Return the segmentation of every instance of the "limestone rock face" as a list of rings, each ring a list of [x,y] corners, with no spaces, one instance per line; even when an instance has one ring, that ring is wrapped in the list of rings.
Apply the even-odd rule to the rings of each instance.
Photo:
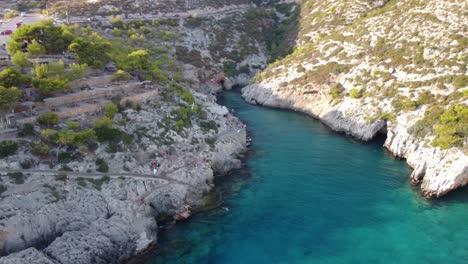
[[[53,260],[43,253],[34,248],[29,248],[20,252],[14,253],[2,258],[0,258],[0,264],[22,264],[26,263],[49,264],[57,264],[59,263]]]
[[[332,98],[318,94],[310,95],[305,95],[298,91],[284,91],[279,89],[276,83],[264,83],[260,84],[255,84],[244,87],[242,91],[242,95],[245,100],[267,106],[291,109],[297,111],[303,112],[319,119],[335,131],[348,134],[365,141],[372,139],[376,134],[380,130],[385,126],[385,122],[381,120],[371,123],[365,120],[365,110],[374,111],[373,109],[368,109],[357,100],[345,100],[339,104],[333,102]]]
[[[14,215],[2,220],[3,228],[3,232],[9,234],[1,242],[2,252],[8,253],[17,251],[30,246],[36,245],[60,235],[68,231],[80,229],[89,225],[94,221],[107,215],[107,206],[103,197],[97,193],[91,192],[84,190],[70,190],[68,199],[62,202],[55,203],[51,203],[41,207],[39,203],[31,205],[34,209],[30,211],[26,210],[22,213],[18,214],[18,208],[14,204],[21,204],[26,201],[33,202],[33,198],[25,197],[18,198],[10,196],[5,199],[2,203],[2,207],[10,207],[3,210],[4,215],[8,209]],[[14,200],[10,205],[7,200]]]
[[[386,130],[387,138],[385,145],[394,155],[406,159],[408,163],[414,170],[411,176],[413,184],[421,184],[421,190],[426,197],[440,197],[450,191],[468,184],[468,156],[459,148],[453,148],[445,150],[428,146],[427,140],[418,138],[408,133],[408,129],[424,115],[425,108],[399,116],[393,123],[378,119],[373,122],[366,121],[366,116],[377,111],[374,107],[352,98],[344,98],[340,103],[335,103],[331,97],[325,94],[312,94],[304,95],[299,89],[295,90],[282,89],[278,84],[282,82],[281,79],[247,86],[242,89],[243,96],[248,102],[255,103],[271,107],[285,108],[306,113],[320,120],[334,130],[345,133],[362,140],[370,140],[380,131]]]
[[[76,172],[70,172],[65,180],[59,180],[56,172],[32,172],[24,174],[24,183],[17,183],[10,177],[1,176],[3,185],[7,189],[0,194],[0,253],[5,256],[0,258],[0,263],[59,263],[63,264],[88,263],[119,263],[145,249],[157,241],[158,224],[156,220],[160,217],[172,217],[187,205],[195,206],[200,203],[204,195],[212,189],[215,176],[241,166],[238,157],[246,149],[246,133],[240,121],[229,113],[225,107],[217,105],[212,97],[201,94],[194,94],[205,115],[206,120],[212,121],[213,128],[208,131],[202,130],[200,124],[193,120],[193,126],[180,133],[170,130],[165,132],[161,127],[161,119],[168,116],[175,107],[171,104],[156,107],[144,105],[142,111],[127,110],[124,114],[127,122],[120,128],[130,134],[139,134],[139,140],[135,148],[130,148],[111,154],[107,152],[105,146],[101,146],[95,151],[96,155],[104,158],[109,165],[108,178],[83,171],[90,169],[95,170],[94,158],[88,157],[68,164]],[[152,177],[148,162],[154,154],[161,164],[157,177]],[[208,136],[213,142],[206,140]]]
[[[388,134],[385,146],[397,156],[406,159],[409,165],[415,169],[411,176],[413,184],[420,183],[422,192],[429,197],[438,197],[468,183],[468,160],[467,153],[466,114],[459,114],[468,110],[466,62],[462,60],[468,55],[465,43],[461,39],[468,25],[464,11],[466,3],[443,0],[430,0],[422,2],[408,0],[392,1],[358,0],[344,2],[339,0],[301,1],[300,27],[297,37],[295,50],[286,57],[271,64],[256,77],[256,83],[243,88],[243,96],[247,101],[273,107],[286,108],[306,113],[317,118],[334,130],[348,134],[362,140],[369,140],[379,132]],[[441,118],[445,113],[452,118]]]
[[[428,197],[439,197],[457,188],[468,184],[468,156],[464,154],[460,148],[452,148],[447,150],[431,147],[420,139],[416,138],[407,132],[409,127],[414,124],[415,116],[420,116],[422,111],[416,111],[415,113],[403,115],[397,118],[396,123],[390,123],[388,127],[387,139],[384,146],[397,156],[406,159],[408,163],[414,170],[411,175],[412,183],[417,184],[421,183],[421,189],[424,195]]]

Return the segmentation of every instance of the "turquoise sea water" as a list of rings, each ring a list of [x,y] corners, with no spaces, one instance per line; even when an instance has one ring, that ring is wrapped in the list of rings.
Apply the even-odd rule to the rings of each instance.
[[[334,133],[318,122],[300,114],[263,108],[246,104],[235,91],[222,94],[221,103],[236,110],[236,115],[246,122],[254,140],[252,147],[254,151],[247,163],[247,169],[236,172],[221,183],[226,197],[225,206],[230,210],[220,209],[197,215],[188,222],[179,224],[162,236],[158,256],[153,257],[148,263],[451,263],[468,263],[468,192],[466,188],[438,201],[429,201],[421,197],[417,189],[413,189],[409,183],[410,168],[402,161],[395,159],[382,148],[382,139],[371,143],[362,143],[345,136]]]

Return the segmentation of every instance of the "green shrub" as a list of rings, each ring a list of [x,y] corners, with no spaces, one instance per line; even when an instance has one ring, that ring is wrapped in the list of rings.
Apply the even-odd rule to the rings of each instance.
[[[69,130],[77,130],[80,126],[79,122],[73,121],[68,121],[66,124]]]
[[[104,113],[107,118],[113,118],[115,114],[117,114],[119,110],[118,106],[112,103],[106,103],[104,106]]]
[[[31,84],[31,78],[28,76],[23,74],[18,70],[12,68],[8,68],[3,70],[0,72],[0,86],[4,86],[5,88],[16,87],[22,87]]]
[[[236,63],[232,61],[227,61],[223,62],[223,72],[228,76],[234,76],[238,74],[238,72],[236,68]]]
[[[177,84],[172,84],[170,88],[171,93],[172,91],[176,93],[176,95],[189,104],[191,104],[190,105],[195,103],[195,100],[192,94],[189,89],[181,85]]]
[[[392,105],[394,109],[397,113],[403,110],[404,111],[411,111],[415,110],[417,106],[417,102],[413,101],[407,97],[405,96],[400,95],[396,97],[395,97],[392,102]]]
[[[192,110],[191,107],[186,107],[184,106],[177,109],[172,112],[175,116],[176,124],[174,128],[177,132],[179,132],[185,127],[189,127],[192,125],[191,121],[191,117],[197,113],[198,109],[199,108]]]
[[[16,103],[22,96],[22,92],[18,89],[14,87],[9,88],[5,88],[2,86],[0,86],[0,111],[6,111],[16,104]]]
[[[68,163],[81,157],[79,153],[67,152],[60,152],[58,155],[58,162],[64,164]]]
[[[17,16],[17,15],[16,13],[12,11],[8,11],[8,12],[4,14],[4,19],[11,19]]]
[[[29,59],[29,55],[28,53],[24,53],[21,51],[17,51],[13,56],[11,59],[11,62],[15,65],[21,68],[25,68],[25,67],[29,66],[30,62]]]
[[[4,158],[15,154],[18,148],[18,144],[15,142],[10,140],[6,140],[1,142],[0,143],[0,158]]]
[[[91,142],[92,140],[93,142],[96,137],[95,131],[92,129],[87,129],[79,131],[76,132],[68,129],[63,131],[58,132],[57,137],[55,141],[55,143],[71,146],[76,147]]]
[[[96,135],[98,141],[101,142],[109,141],[110,142],[119,142],[122,138],[122,133],[120,130],[112,128],[106,127],[96,127],[98,128],[94,128]]]
[[[416,103],[418,106],[427,104],[431,104],[435,102],[436,99],[434,95],[429,91],[425,91],[420,93],[419,93],[417,102]]]
[[[250,74],[250,67],[247,65],[243,65],[245,66],[241,66],[239,69],[239,73],[244,74]]]
[[[395,118],[396,117],[392,114],[387,112],[384,112],[380,114],[380,119],[385,120],[394,120]]]
[[[113,124],[113,119],[112,119],[108,117],[103,117],[105,118],[95,120],[94,123],[94,127],[97,128],[112,128]]]
[[[118,70],[113,74],[112,79],[112,81],[115,82],[124,81],[128,81],[130,78],[129,74],[122,70]]]
[[[112,44],[106,39],[100,36],[96,33],[92,33],[86,37],[81,37],[74,39],[72,43],[69,46],[69,50],[75,53],[75,56],[78,60],[80,64],[86,64],[91,66],[95,68],[103,68],[106,62],[110,61],[110,52],[112,48]]]
[[[458,146],[462,144],[464,139],[468,136],[468,107],[464,105],[456,105],[445,110],[439,119],[439,124],[434,126],[435,138],[432,143],[433,146],[437,146],[443,149],[447,149],[451,147]]]
[[[55,91],[60,91],[72,88],[68,82],[68,80],[59,78],[60,77],[55,77],[53,78],[41,79],[37,79],[33,80],[33,83],[34,87],[38,89],[42,96],[48,96]]]
[[[35,141],[30,147],[31,151],[34,155],[41,156],[47,156],[49,152],[49,147],[48,145],[43,143],[39,141]]]
[[[128,71],[146,71],[151,69],[152,65],[149,54],[148,50],[137,50],[127,55],[127,62],[125,66]]]
[[[79,176],[76,180],[78,185],[82,187],[86,187],[86,182],[84,178],[80,177]]]
[[[46,52],[44,46],[43,46],[40,44],[34,39],[35,40],[32,40],[31,44],[28,45],[27,50],[30,55],[35,56],[41,55],[45,53]]]
[[[96,171],[104,173],[108,172],[109,170],[108,164],[103,160],[103,159],[99,158],[95,161],[96,167],[97,165]]]
[[[334,99],[338,99],[342,98],[344,90],[343,86],[339,83],[337,83],[331,88],[330,93]]]
[[[114,153],[123,152],[124,150],[123,146],[118,142],[109,142],[108,147],[107,145],[106,151],[109,153]]]
[[[357,99],[362,97],[362,91],[358,89],[354,88],[350,90],[349,95],[352,99],[353,98]]]
[[[66,165],[62,165],[62,167],[58,170],[63,172],[66,171],[72,172],[73,170],[73,169]]]
[[[218,127],[216,122],[212,120],[208,121],[210,122],[206,122],[204,121],[200,122],[200,126],[201,128],[204,132],[208,132],[210,130],[215,130],[213,131],[218,132]]]
[[[48,70],[48,76],[51,77],[63,77],[65,74],[65,63],[61,60],[57,61],[51,61],[47,64]]]
[[[48,77],[49,73],[49,69],[47,64],[38,64],[34,66],[34,67],[31,71],[37,79],[43,79]]]
[[[18,136],[21,137],[33,136],[34,134],[34,128],[33,124],[27,123],[25,124],[23,124],[20,128],[19,126],[18,132]]]
[[[35,162],[31,159],[26,159],[21,161],[20,160],[20,165],[22,169],[29,169],[33,167],[34,163]]]
[[[25,39],[34,40],[38,41],[44,48],[46,54],[57,54],[61,53],[67,49],[67,48],[76,36],[70,33],[69,28],[62,26],[54,26],[52,20],[48,20],[33,24],[27,24],[23,25],[17,30],[14,33],[11,37],[12,41],[9,43],[21,44]],[[11,50],[13,51],[17,51],[21,48],[20,44],[18,48]]]
[[[49,127],[52,126],[57,125],[59,122],[59,118],[58,114],[55,113],[50,111],[45,111],[47,112],[43,112],[38,118],[38,121],[41,125]]]
[[[408,132],[420,137],[431,135],[435,136],[431,144],[435,147],[439,147],[442,149],[447,149],[451,147],[461,146],[464,140],[468,135],[468,107],[464,105],[455,105],[445,109],[440,106],[436,105],[427,109],[423,118],[415,123],[416,124],[408,129]]]
[[[214,137],[207,137],[206,139],[205,137],[205,141],[212,149],[215,145],[215,143],[217,139]]]
[[[101,190],[103,184],[108,182],[110,181],[110,177],[106,175],[107,176],[104,176],[99,179],[88,179],[93,185],[94,188],[98,190]]]
[[[71,64],[70,65],[70,73],[68,73],[68,79],[71,80],[75,80],[81,78],[83,78],[85,75],[86,70],[88,69],[88,65],[86,64],[81,64],[73,63]]]
[[[467,86],[468,86],[468,76],[466,75],[457,75],[457,76],[453,78],[453,83],[456,88],[463,88]]]
[[[15,184],[23,184],[24,182],[24,176],[22,172],[12,172],[14,173],[10,173],[6,174],[8,175],[10,179],[14,179]]]

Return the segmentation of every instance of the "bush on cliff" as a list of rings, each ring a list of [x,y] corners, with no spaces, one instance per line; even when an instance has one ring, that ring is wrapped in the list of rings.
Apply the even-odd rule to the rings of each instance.
[[[113,118],[115,114],[117,114],[119,111],[119,109],[117,105],[113,103],[106,103],[104,106],[104,115],[108,118]]]
[[[44,96],[48,96],[55,91],[59,91],[67,89],[68,89],[72,88],[66,79],[59,78],[53,77],[55,78],[40,79],[36,79],[33,81],[34,87],[38,89],[40,93]]]
[[[24,68],[30,65],[29,56],[29,54],[28,53],[24,53],[21,51],[17,51],[13,56],[11,59],[11,62],[15,65],[21,68]]]
[[[408,129],[408,132],[414,134],[419,137],[423,137],[433,135],[434,139],[432,142],[432,146],[441,148],[442,149],[447,149],[456,146],[460,146],[468,135],[468,107],[460,104],[452,106],[446,109],[437,105],[431,107],[427,109],[423,118],[415,123],[416,124]]]
[[[16,104],[16,103],[22,96],[22,92],[18,89],[14,87],[8,88],[6,88],[0,85],[0,111],[5,111],[9,110],[12,106]]]
[[[97,166],[96,171],[104,173],[109,171],[109,167],[108,165],[102,158],[98,158],[95,162],[96,166]]]
[[[131,78],[130,77],[125,71],[121,70],[117,70],[112,77],[112,81],[115,82],[123,81],[127,81]]]
[[[16,142],[9,140],[4,141],[0,142],[0,158],[4,158],[15,154],[18,148],[18,144]]]
[[[443,149],[446,149],[455,146],[459,146],[468,135],[468,107],[464,105],[456,105],[447,109],[446,109],[439,119],[439,124],[434,126],[435,138],[432,143],[433,146],[437,146]]]
[[[55,125],[58,124],[59,120],[59,115],[53,112],[48,111],[43,113],[38,117],[38,120],[39,124],[44,125],[42,126],[50,127]]]
[[[15,31],[11,38],[12,40],[9,44],[9,50],[11,54],[14,54],[21,49],[21,45],[13,45],[16,44],[21,43],[25,40],[35,40],[40,43],[44,48],[44,52],[47,54],[59,54],[66,50],[71,43],[75,37],[71,32],[69,27],[65,26],[55,26],[52,20],[48,20],[33,24],[28,24],[22,25],[19,29]]]
[[[30,146],[31,151],[34,155],[41,156],[47,156],[49,153],[49,147],[48,145],[43,143],[39,141],[35,142]]]
[[[0,86],[3,86],[7,88],[14,87],[21,87],[29,85],[31,82],[31,78],[28,76],[23,74],[18,70],[11,68],[6,68],[0,72]]]
[[[14,180],[14,183],[17,184],[23,184],[24,182],[24,174],[21,172],[12,172],[14,173],[10,173],[6,174],[8,175],[10,179]]]
[[[17,135],[20,137],[34,136],[34,128],[33,124],[27,123],[25,124],[24,124],[20,127],[19,127]]]
[[[100,36],[96,33],[93,33],[88,36],[79,37],[73,40],[69,47],[69,50],[75,53],[76,58],[78,59],[79,63],[89,65],[95,68],[103,68],[105,64],[111,59],[109,53],[112,48],[112,44],[106,39]]]
[[[355,88],[354,88],[350,90],[349,96],[352,98],[353,98],[357,99],[362,97],[362,92],[359,90]]]

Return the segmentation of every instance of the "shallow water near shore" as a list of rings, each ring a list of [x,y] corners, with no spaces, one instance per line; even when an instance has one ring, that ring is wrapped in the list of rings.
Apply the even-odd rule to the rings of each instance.
[[[196,215],[190,221],[178,224],[160,237],[158,254],[145,263],[347,263],[468,263],[468,228],[466,224],[468,217],[468,189],[459,190],[441,200],[429,201],[420,196],[418,189],[410,187],[409,178],[411,170],[403,161],[395,159],[382,147],[384,139],[378,139],[370,143],[363,143],[333,132],[319,122],[301,114],[249,105],[242,100],[238,91],[231,91],[221,94],[220,103],[235,109],[237,116],[248,124],[248,129],[253,139],[253,153],[247,163],[248,172],[239,169],[232,177],[226,177],[220,187],[227,196],[223,208]]]

